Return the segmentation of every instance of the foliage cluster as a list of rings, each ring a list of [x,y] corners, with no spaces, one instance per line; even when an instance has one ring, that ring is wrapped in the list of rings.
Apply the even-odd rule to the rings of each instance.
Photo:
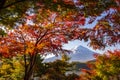
[[[91,70],[84,70],[86,69],[82,70],[84,74],[81,74],[80,76],[80,80],[119,80],[120,78],[120,51],[118,50],[113,51],[115,52],[109,51],[107,52],[103,55],[96,55],[96,62],[89,63],[89,66]]]
[[[62,49],[62,45],[70,40],[74,40],[77,39],[87,41],[89,41],[89,45],[93,47],[95,49],[104,49],[106,46],[111,45],[118,43],[120,43],[120,7],[119,3],[120,4],[119,0],[97,0],[99,1],[93,0],[43,0],[0,0],[0,56],[8,57],[12,57],[17,55],[18,54],[22,54],[24,58],[24,62],[25,74],[24,80],[29,80],[30,77],[34,71],[33,70],[33,69],[35,65],[37,54],[45,55],[50,53],[54,53],[56,55],[65,50]],[[87,28],[82,28],[86,23],[87,19],[88,20],[87,24],[91,24],[95,21],[97,20],[97,24],[93,27]],[[104,16],[98,20],[96,19],[102,15],[103,14],[104,14]],[[12,28],[12,30],[4,30],[8,28],[8,29]]]
[[[24,65],[23,67],[24,63],[22,58],[19,54],[17,57],[10,58],[6,58],[2,57],[2,59],[0,61],[0,80],[22,80],[24,75]]]
[[[71,71],[72,72],[74,68],[75,64],[76,63],[69,63],[69,59],[70,59],[67,55],[63,54],[62,57],[62,59],[59,59],[52,62],[44,62],[40,62],[40,60],[37,61],[36,62],[35,69],[35,73],[36,75],[34,76],[38,76],[41,78],[39,79],[46,80],[73,80],[78,78],[80,77],[76,74],[65,74],[69,71]],[[43,61],[43,59],[41,59],[41,61]],[[38,59],[40,59],[39,57]]]
[[[72,63],[69,63],[68,60],[69,60],[68,57],[66,57],[61,60],[55,60],[57,61],[46,63],[42,61],[45,60],[41,57],[43,56],[37,55],[37,60],[33,69],[34,69],[34,71],[31,78],[32,79],[36,77],[39,77],[40,80],[42,79],[43,80],[73,80],[79,78],[79,76],[75,74],[70,74],[66,75],[67,70],[68,71],[72,71],[73,67],[76,64]],[[11,58],[2,58],[0,68],[0,79],[3,80],[21,80],[23,79],[25,74],[24,73],[24,65],[23,56],[19,55],[20,56],[16,55],[18,56]]]
[[[12,0],[14,1],[8,0],[4,0],[0,2],[1,3],[0,8],[1,13],[0,14],[0,21],[1,25],[6,25],[10,27],[13,27],[13,24],[18,24],[20,25],[21,23],[25,25],[26,21],[31,20],[36,24],[42,24],[43,22],[50,23],[55,21],[56,23],[56,20],[60,23],[63,23],[63,24],[58,25],[58,23],[54,26],[61,27],[64,23],[67,25],[63,25],[65,26],[68,25],[73,27],[81,25],[84,25],[86,20],[88,20],[88,22],[86,23],[90,24],[94,22],[96,19],[97,21],[97,23],[93,28],[82,29],[82,28],[78,30],[74,29],[73,33],[74,32],[73,36],[77,36],[74,38],[82,40],[80,39],[82,39],[86,41],[90,40],[90,46],[91,46],[95,49],[100,49],[113,44],[119,43],[120,39],[119,40],[120,34],[119,35],[120,29],[120,18],[119,20],[120,14],[120,5],[119,0],[108,0],[110,1],[100,0],[97,1],[93,0],[75,0],[77,1],[69,0]],[[97,20],[97,19],[97,17],[100,17],[100,16],[104,14],[104,15],[101,19]],[[48,19],[49,16],[52,15],[53,20]],[[55,16],[56,18],[55,20],[54,18]],[[27,2],[27,6],[26,4]],[[71,33],[70,35],[72,35]],[[53,27],[53,24],[52,25]]]

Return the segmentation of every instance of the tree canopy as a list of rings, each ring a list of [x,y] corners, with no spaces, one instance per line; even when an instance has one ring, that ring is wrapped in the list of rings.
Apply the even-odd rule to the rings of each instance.
[[[86,41],[90,40],[90,46],[91,46],[95,49],[100,49],[106,47],[104,46],[112,45],[118,43],[120,43],[120,33],[119,35],[120,29],[120,8],[119,4],[120,4],[119,0],[97,0],[99,1],[93,0],[52,0],[11,0],[2,0],[0,3],[0,21],[1,25],[5,25],[10,27],[14,27],[16,23],[16,25],[18,25],[26,23],[26,21],[31,20],[36,24],[40,24],[43,22],[49,22],[48,20],[44,20],[48,17],[48,13],[55,14],[55,13],[58,14],[57,17],[60,16],[60,17],[56,19],[59,20],[61,22],[67,22],[67,25],[71,26],[80,25],[82,24],[83,26],[86,22],[89,24],[93,23],[96,19],[98,17],[103,14],[106,16],[104,16],[99,20],[98,21],[94,27],[95,28],[90,28],[92,27],[85,29],[81,28],[78,30],[73,31],[75,32],[76,39],[82,39]],[[76,21],[79,21],[80,24],[76,24]],[[59,27],[60,27],[60,25],[56,25]],[[75,23],[74,25],[72,24]],[[53,16],[52,17],[53,19]]]
[[[109,51],[105,53],[103,54],[105,55],[96,55],[96,62],[90,63],[89,64],[90,70],[81,70],[86,74],[81,74],[80,79],[81,80],[85,80],[89,79],[96,80],[119,80],[120,79],[119,74],[120,76],[120,51],[118,50],[113,51],[115,52]]]
[[[102,49],[109,45],[120,43],[120,7],[119,3],[120,4],[119,0],[67,0],[11,0],[1,0],[0,3],[0,55],[6,57],[11,57],[16,55],[17,54],[21,54],[24,56],[25,70],[25,76],[24,80],[28,80],[31,75],[33,71],[32,70],[34,66],[36,60],[37,54],[48,54],[51,52],[55,54],[57,54],[62,51],[66,51],[62,49],[62,45],[70,40],[74,40],[77,39],[87,41],[89,41],[90,45],[91,46],[95,49]],[[98,21],[94,27],[84,28],[83,26],[86,24],[90,24],[94,23],[95,19],[96,20]],[[97,19],[99,16],[103,17],[98,20]],[[27,62],[28,60],[29,64]],[[103,14],[104,16],[101,15]]]

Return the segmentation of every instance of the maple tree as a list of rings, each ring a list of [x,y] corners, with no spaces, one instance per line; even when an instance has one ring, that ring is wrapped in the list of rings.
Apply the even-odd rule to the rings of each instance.
[[[34,66],[36,61],[37,54],[44,55],[52,53],[56,55],[62,51],[66,51],[65,52],[68,50],[63,50],[62,48],[62,44],[67,43],[69,39],[70,40],[74,38],[74,36],[70,35],[71,34],[75,31],[73,30],[79,28],[79,26],[74,27],[70,25],[80,24],[79,21],[73,21],[73,19],[71,19],[72,23],[68,21],[61,21],[59,20],[61,16],[56,13],[52,12],[48,10],[45,10],[49,14],[43,14],[44,10],[42,13],[40,12],[44,19],[41,20],[43,21],[36,24],[31,24],[33,25],[28,24],[20,25],[20,26],[8,31],[6,36],[1,37],[0,42],[0,55],[6,57],[12,57],[17,55],[15,54],[19,54],[24,55],[25,71],[25,75],[24,80],[29,80],[30,76],[32,75]],[[52,18],[50,17],[54,15],[58,16],[54,18]],[[67,14],[71,11],[69,11],[65,13]],[[69,35],[68,32],[72,32]],[[83,24],[83,23],[84,22],[80,23]],[[72,15],[71,18],[73,17]]]
[[[56,2],[55,0],[13,0],[11,1],[11,0],[2,0],[0,1],[0,24],[7,26],[7,27],[13,27],[13,25],[15,25],[17,21],[17,23],[25,23],[26,22],[26,18],[25,17],[26,17],[26,13],[27,11],[30,11],[30,13],[34,13],[34,11],[30,11],[31,9],[34,9],[35,10],[35,13],[37,11],[38,8],[51,9],[51,10],[57,10],[58,7],[58,5],[61,5],[62,7],[64,7],[64,8],[73,8],[73,6],[69,4],[64,4],[64,1],[61,0],[60,2]],[[45,5],[45,6],[44,5]],[[44,6],[44,7],[43,6]],[[74,7],[75,7],[75,6]]]
[[[88,79],[93,80],[119,80],[120,79],[119,74],[120,76],[120,50],[115,50],[114,52],[110,51],[107,52],[102,55],[96,55],[96,62],[88,63],[88,65],[90,68],[90,70],[85,70],[85,69],[81,71],[86,74],[81,74],[80,79],[81,80],[90,80]]]
[[[1,26],[5,25],[5,26],[14,28],[13,30],[7,31],[7,35],[3,36],[5,31],[1,30],[0,34],[2,37],[0,36],[0,55],[7,57],[11,57],[17,55],[15,54],[20,54],[24,55],[25,69],[25,80],[26,80],[31,76],[33,67],[34,67],[36,56],[38,54],[50,54],[47,52],[51,52],[55,54],[56,54],[63,49],[61,48],[63,43],[67,43],[68,40],[80,39],[81,40],[90,41],[90,46],[91,46],[95,49],[100,49],[105,47],[109,45],[114,45],[112,44],[120,43],[120,33],[119,35],[120,29],[120,14],[119,16],[120,11],[119,0],[108,0],[110,1],[101,0],[97,1],[93,0],[76,0],[75,2],[72,0],[11,0],[1,0],[0,3],[0,20]],[[102,17],[93,28],[81,28],[85,23],[85,22],[88,17],[88,24],[89,24],[93,23],[96,19],[99,16],[104,13],[107,16]],[[29,23],[26,21],[31,21],[32,25]],[[12,25],[17,24],[14,26]],[[27,62],[28,60],[29,64]]]
[[[114,45],[112,44],[120,43],[120,33],[119,35],[120,29],[120,17],[119,19],[120,8],[119,4],[120,4],[119,0],[108,0],[110,1],[100,0],[97,1],[93,0],[54,0],[12,0],[14,1],[8,0],[2,0],[0,3],[1,3],[0,8],[1,13],[0,14],[0,21],[2,25],[4,24],[10,27],[13,27],[13,24],[17,22],[18,23],[26,23],[27,18],[28,19],[32,19],[34,18],[34,22],[37,23],[43,19],[47,13],[48,12],[47,10],[56,12],[60,14],[63,14],[64,17],[59,18],[59,20],[64,22],[65,20],[67,21],[71,20],[71,16],[74,16],[75,19],[73,21],[80,19],[80,25],[82,20],[84,25],[84,19],[89,19],[87,24],[91,24],[92,23],[99,17],[103,14],[106,15],[101,18],[102,19],[96,20],[98,21],[94,28],[87,28],[79,30],[75,30],[76,33],[73,35],[76,36],[76,39],[82,39],[86,41],[90,40],[90,46],[91,46],[95,49],[102,49],[109,45]],[[44,14],[44,17],[42,17],[39,13],[41,10],[45,10],[43,14]],[[69,14],[65,14],[68,10],[70,11],[71,9],[72,13],[70,12]],[[67,25],[74,26],[69,24],[71,24],[71,22],[70,22],[68,22]],[[30,14],[35,14],[35,16],[31,15],[33,16],[29,15]],[[29,13],[28,15],[27,12],[29,12]],[[27,2],[27,6],[26,4]],[[9,11],[9,15],[8,13]]]

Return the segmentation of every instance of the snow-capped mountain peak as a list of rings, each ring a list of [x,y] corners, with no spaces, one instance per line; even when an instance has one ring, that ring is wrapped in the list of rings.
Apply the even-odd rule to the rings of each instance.
[[[93,56],[94,52],[90,50],[89,49],[82,46],[78,46],[73,49],[72,50],[73,54],[70,54],[71,60],[72,61],[76,61],[85,62],[91,60],[95,59],[94,58]]]
[[[79,51],[77,52],[81,51],[79,52],[84,52],[89,50],[90,52],[90,50],[80,45],[79,46],[75,46],[72,50],[73,53]]]
[[[93,56],[94,52],[90,50],[89,49],[82,46],[78,46],[74,47],[71,51],[72,51],[72,53],[67,55],[71,58],[70,61],[70,62],[74,61],[81,62],[85,62],[95,59]],[[49,62],[53,61],[57,59],[60,59],[62,57],[60,55],[56,57],[57,56],[55,56],[51,58],[46,59],[45,62]]]

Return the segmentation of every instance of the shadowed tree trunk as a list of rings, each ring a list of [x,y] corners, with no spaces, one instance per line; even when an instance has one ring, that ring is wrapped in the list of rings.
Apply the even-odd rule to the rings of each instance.
[[[29,57],[25,55],[24,54],[24,58],[25,68],[25,73],[24,80],[30,80],[33,72],[35,70],[33,70],[36,60],[36,56],[38,55],[36,54],[32,55],[29,56],[30,57],[29,61],[27,57]],[[28,65],[27,63],[28,61]]]

